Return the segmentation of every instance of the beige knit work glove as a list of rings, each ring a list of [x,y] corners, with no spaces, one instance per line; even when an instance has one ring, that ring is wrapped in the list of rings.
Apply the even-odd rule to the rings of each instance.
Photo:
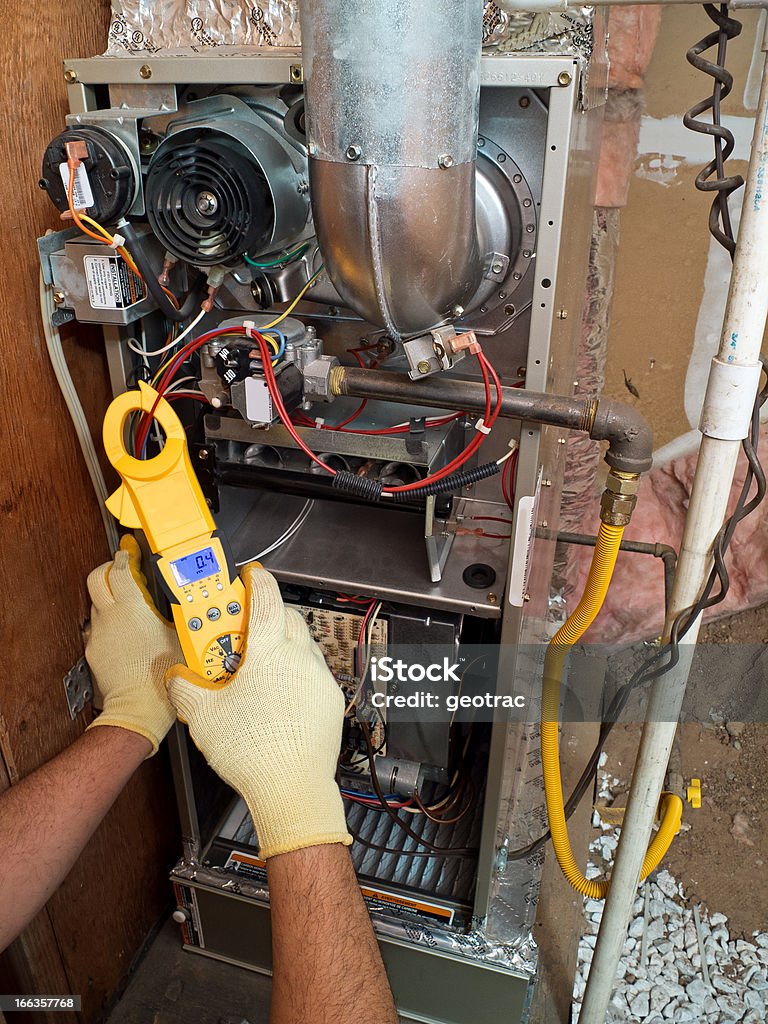
[[[192,673],[186,666],[178,665],[168,673],[168,693],[181,719],[188,724],[192,738],[215,771],[245,799],[252,818],[264,859],[310,846],[333,843],[350,844],[341,797],[334,777],[340,748],[344,706],[343,696],[298,610],[285,609],[275,578],[261,567],[249,566],[242,573],[249,601],[249,620],[246,651],[238,671],[226,686],[217,686]]]
[[[146,587],[146,582],[141,572],[141,553],[134,536],[125,535],[113,560],[91,571],[87,583],[92,602],[90,631],[85,650],[86,658],[102,698],[102,712],[89,726],[118,726],[143,735],[152,745],[153,755],[175,720],[175,711],[168,698],[164,680],[166,671],[182,657],[175,628],[160,615]]]

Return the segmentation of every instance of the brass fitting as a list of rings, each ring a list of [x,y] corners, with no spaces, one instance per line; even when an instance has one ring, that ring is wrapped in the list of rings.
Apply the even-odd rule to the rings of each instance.
[[[611,470],[608,475],[605,484],[605,489],[619,495],[635,495],[639,487],[639,475]]]
[[[639,484],[639,475],[611,469],[606,480],[605,489],[601,498],[601,521],[608,525],[624,527],[629,524],[637,499],[636,494]]]
[[[337,365],[331,368],[329,380],[329,384],[330,394],[334,396],[344,395],[346,391],[344,387],[345,377],[345,366]]]

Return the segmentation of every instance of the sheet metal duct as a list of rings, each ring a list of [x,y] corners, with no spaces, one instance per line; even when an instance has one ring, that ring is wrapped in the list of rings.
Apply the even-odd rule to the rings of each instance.
[[[455,308],[467,306],[483,275],[475,219],[475,167],[483,3],[473,0],[301,0],[301,16],[311,194],[315,227],[328,274],[345,302],[369,322],[382,326],[395,338],[416,335],[460,314]]]

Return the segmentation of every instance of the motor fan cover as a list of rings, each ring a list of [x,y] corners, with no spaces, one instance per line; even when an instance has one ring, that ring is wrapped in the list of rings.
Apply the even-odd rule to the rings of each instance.
[[[172,134],[159,146],[150,163],[145,186],[147,214],[152,230],[169,252],[178,258],[197,265],[230,264],[247,252],[259,252],[273,235],[275,212],[271,192],[262,169],[245,146],[235,138],[216,129],[195,127]]]

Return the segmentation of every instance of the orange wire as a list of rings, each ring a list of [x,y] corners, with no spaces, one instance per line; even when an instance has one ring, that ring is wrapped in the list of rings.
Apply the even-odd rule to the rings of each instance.
[[[75,223],[80,230],[89,237],[106,245],[111,246],[114,241],[114,236],[110,240],[90,230],[82,221],[74,205],[74,185],[76,168],[71,159],[68,160],[69,178],[67,193],[68,207]],[[129,252],[122,246],[118,246],[117,250],[125,261],[132,272],[143,281],[143,276]],[[175,307],[178,309],[178,301],[171,291],[164,286],[161,286],[163,291]]]
[[[75,223],[82,232],[92,238],[105,244],[110,244],[107,240],[101,236],[87,228],[80,218],[73,201],[74,197],[74,185],[76,168],[71,159],[68,160],[69,176],[67,195],[69,209]]]

